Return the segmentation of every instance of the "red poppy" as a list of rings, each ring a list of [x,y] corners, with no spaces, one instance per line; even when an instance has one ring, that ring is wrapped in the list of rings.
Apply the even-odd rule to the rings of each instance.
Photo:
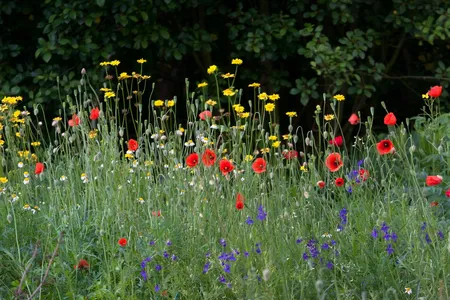
[[[348,120],[351,125],[357,125],[360,121],[360,120],[357,114],[353,113],[350,117],[349,120]]]
[[[155,216],[160,217],[161,215],[161,210],[157,210],[159,211],[152,211],[152,215]]]
[[[336,186],[339,187],[343,186],[345,182],[343,178],[340,177],[336,179],[335,182]]]
[[[266,161],[262,158],[258,158],[253,162],[252,167],[253,171],[258,174],[262,173],[266,171]]]
[[[202,120],[206,120],[207,118],[211,118],[212,116],[212,115],[211,111],[207,110],[204,111],[199,114],[200,119]]]
[[[118,244],[123,247],[124,247],[126,246],[128,241],[127,240],[126,238],[121,238],[118,240]]]
[[[442,176],[438,175],[434,176],[427,176],[426,181],[426,185],[429,186],[434,186],[439,185],[442,181]]]
[[[35,173],[36,175],[40,174],[44,171],[45,167],[43,163],[39,162],[37,162],[35,168]]]
[[[244,207],[244,196],[240,193],[238,193],[236,197],[236,202],[235,206],[237,210],[242,210]]]
[[[438,206],[438,202],[436,201],[434,201],[430,203],[430,206],[433,207],[437,207]]]
[[[75,114],[73,114],[72,119],[68,120],[68,125],[71,127],[78,126],[80,124],[80,120],[78,116]]]
[[[343,138],[342,136],[338,136],[329,141],[329,144],[332,145],[339,147],[341,147],[343,143]]]
[[[226,159],[222,159],[219,164],[220,171],[221,171],[223,175],[225,175],[232,171],[233,171],[234,167],[232,163],[228,160]]]
[[[283,156],[288,160],[296,158],[299,156],[298,151],[294,150],[287,150],[283,151]]]
[[[378,143],[377,144],[377,149],[380,155],[383,155],[392,153],[396,150],[395,149],[392,142],[389,140],[383,140]]]
[[[214,165],[214,164],[216,160],[216,155],[214,151],[210,149],[206,149],[202,156],[202,160],[204,165],[209,167],[210,166]]]
[[[80,259],[77,265],[74,265],[74,269],[81,270],[88,270],[90,266],[88,262],[86,260],[82,259]]]
[[[392,112],[391,112],[387,114],[384,119],[384,124],[390,126],[394,126],[396,124],[397,120],[395,116]]]
[[[319,181],[316,183],[319,188],[322,189],[325,187],[325,182],[323,181]]]
[[[100,111],[98,107],[96,107],[92,109],[90,113],[90,120],[97,120],[99,116]]]
[[[186,164],[189,168],[193,168],[194,167],[198,164],[199,160],[199,157],[197,153],[191,153],[191,154],[187,156],[186,160]]]
[[[450,198],[450,188],[446,190],[445,194],[447,198]]]
[[[330,153],[326,159],[325,163],[327,168],[331,171],[329,172],[335,172],[339,170],[343,165],[343,163],[341,159],[341,155],[338,153]]]
[[[442,88],[443,90],[442,86],[433,86],[428,92],[427,94],[431,97],[435,98],[440,97],[442,93]]]
[[[132,139],[131,138],[128,142],[128,150],[132,151],[136,151],[138,148],[138,142],[136,140]]]
[[[369,172],[366,170],[361,168],[359,171],[359,177],[364,181],[366,181],[370,176]]]

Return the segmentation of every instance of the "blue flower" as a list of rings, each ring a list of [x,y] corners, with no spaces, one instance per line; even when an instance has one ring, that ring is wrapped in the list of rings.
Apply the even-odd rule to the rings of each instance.
[[[258,209],[258,214],[257,218],[262,221],[264,221],[266,218],[267,214],[264,210],[263,205],[260,205]]]
[[[140,274],[145,282],[146,281],[147,281],[148,278],[147,273],[145,270],[146,269],[142,269],[140,273]]]
[[[303,258],[305,261],[309,259],[309,257],[305,251],[303,254]]]
[[[341,223],[342,225],[346,225],[347,223],[347,214],[348,212],[346,208],[342,208],[344,209],[341,209],[339,213],[339,217],[341,218]]]
[[[167,246],[171,246],[172,244],[173,243],[169,240],[167,240],[166,244]]]
[[[228,264],[224,264],[223,267],[224,272],[229,273],[231,272],[230,265]]]
[[[357,162],[358,167],[362,167],[364,163],[364,159],[360,160]]]
[[[327,250],[331,247],[326,243],[324,243],[321,247],[322,249]]]
[[[226,283],[226,280],[224,276],[222,274],[219,278],[219,281],[222,283]]]
[[[444,235],[442,231],[438,231],[437,236],[438,234],[439,239],[442,240],[444,239]]]
[[[386,234],[387,234],[390,227],[388,226],[387,225],[384,221],[380,229],[382,231]]]
[[[249,252],[245,251],[244,254],[245,257],[248,257],[249,256]]]
[[[376,239],[378,237],[378,233],[377,229],[374,228],[371,234],[374,239]]]
[[[153,240],[152,239],[149,243],[150,247],[151,246],[155,245],[155,241]]]
[[[157,283],[154,288],[155,292],[159,292],[160,291],[160,287]]]
[[[207,264],[206,262],[203,268],[203,274],[206,274],[207,273],[209,269],[211,264],[209,263],[211,262],[207,262]]]
[[[301,237],[300,239],[299,237],[296,241],[297,244],[301,243],[302,241]]]
[[[394,248],[393,250],[392,244],[388,244],[387,248],[386,249],[387,252],[389,256],[390,255],[394,253]]]
[[[392,232],[391,237],[391,238],[395,243],[397,241],[398,237],[396,233],[394,232]]]
[[[171,258],[172,258],[173,261],[176,261],[177,260],[177,256],[173,254]]]
[[[155,266],[155,270],[157,271],[161,271],[162,267],[162,266],[158,264],[158,265]]]
[[[248,216],[245,222],[247,223],[245,224],[252,225],[254,224],[254,221],[250,218],[252,217]]]
[[[331,270],[332,268],[333,270],[333,266],[334,266],[332,262],[330,261],[329,261],[326,266],[327,268]]]
[[[427,234],[426,232],[425,239],[427,243],[428,244],[429,244],[433,241],[430,239],[428,232]]]
[[[426,229],[427,225],[426,221],[425,223],[424,221],[421,227],[421,230],[424,231]]]
[[[163,254],[164,258],[168,258],[169,257],[169,253],[166,251],[165,250]]]
[[[226,245],[226,240],[224,239],[220,239],[219,243],[224,247],[226,247],[227,243]]]

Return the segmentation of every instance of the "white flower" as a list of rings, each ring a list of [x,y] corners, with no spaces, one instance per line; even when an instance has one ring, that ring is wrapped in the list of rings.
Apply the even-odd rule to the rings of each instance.
[[[405,293],[409,294],[408,295],[412,294],[412,289],[408,287],[405,288]]]
[[[28,178],[24,178],[23,183],[25,184],[29,184],[30,179]]]
[[[60,177],[60,181],[64,182],[65,181],[67,180],[67,177],[63,175]]]
[[[327,233],[325,233],[321,236],[324,237],[331,238],[332,236],[332,235],[326,232]]]
[[[18,165],[19,168],[22,168],[24,166],[23,162],[19,162]]]
[[[212,129],[218,129],[219,128],[218,125],[214,124],[213,124],[209,127]]]
[[[196,145],[195,144],[192,140],[189,140],[183,144],[187,147],[191,147]]]
[[[145,200],[141,197],[136,200],[141,204],[145,202]]]

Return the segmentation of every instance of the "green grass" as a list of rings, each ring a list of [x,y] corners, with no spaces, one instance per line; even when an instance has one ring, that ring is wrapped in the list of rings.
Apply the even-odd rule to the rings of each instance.
[[[3,112],[3,177],[0,211],[0,298],[14,298],[21,285],[20,299],[34,294],[42,299],[373,299],[448,298],[450,266],[448,260],[449,245],[448,198],[444,195],[449,183],[449,162],[448,115],[436,111],[436,106],[429,105],[416,130],[405,123],[389,127],[389,134],[375,134],[372,129],[373,116],[363,116],[355,131],[367,133],[340,147],[329,145],[330,136],[342,135],[339,119],[347,120],[348,115],[325,122],[323,111],[332,111],[343,103],[329,98],[315,113],[320,135],[290,127],[287,132],[280,132],[275,112],[265,112],[259,89],[254,87],[254,99],[241,99],[239,93],[229,98],[220,93],[235,82],[221,79],[217,70],[212,76],[210,89],[217,104],[213,107],[207,105],[208,87],[197,89],[183,101],[176,101],[174,106],[155,107],[145,79],[124,79],[117,87],[113,81],[105,82],[117,96],[101,101],[85,74],[77,93],[63,98],[62,118],[49,132],[44,124],[53,122],[41,114],[38,106],[27,116],[19,117],[24,123],[10,118],[21,103],[7,105]],[[329,172],[324,160],[333,151],[341,154],[344,165],[336,172]],[[382,139],[392,140],[396,153],[380,155],[375,145]],[[200,159],[207,148],[217,153],[217,161],[209,168]],[[251,165],[257,156],[267,160],[267,170],[257,175]],[[219,161],[223,159],[233,160],[234,170],[225,176],[220,170]],[[183,125],[176,120],[176,109],[185,104],[189,119]],[[426,187],[425,178],[429,175],[442,175],[444,180],[438,186]],[[199,153],[199,164],[192,168],[186,167],[186,157],[193,152]],[[231,105],[241,103],[250,114],[248,118],[240,118]],[[133,135],[139,143],[138,150],[127,153],[127,142]],[[298,158],[285,159],[283,150],[303,149]],[[221,118],[200,120],[198,114],[206,109]],[[97,120],[89,121],[89,110],[98,106],[102,112]],[[245,208],[237,211],[235,203],[238,192],[245,197]],[[366,181],[351,172],[362,168],[371,174]],[[45,170],[40,174],[34,174],[36,161],[44,162]],[[72,127],[67,124],[75,112],[81,123]],[[81,259],[87,260],[90,268],[74,268]],[[150,95],[150,106],[143,107],[143,95]],[[334,180],[339,177],[344,178],[345,186],[337,187]],[[143,120],[142,110],[149,110],[149,120]],[[126,247],[118,244],[119,238],[127,238]],[[270,138],[273,134],[281,144],[277,147]],[[29,182],[24,184],[24,172],[29,172]],[[319,189],[317,182],[323,180],[327,185]],[[412,288],[412,295],[405,294],[405,288]],[[141,274],[144,264],[147,280]],[[184,146],[191,139],[195,146]],[[17,153],[29,149],[29,155]],[[41,146],[30,146],[40,140]],[[379,237],[372,237],[375,228]]]

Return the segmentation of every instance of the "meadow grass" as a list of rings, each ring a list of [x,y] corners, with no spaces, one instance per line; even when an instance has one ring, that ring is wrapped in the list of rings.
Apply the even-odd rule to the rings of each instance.
[[[212,65],[208,70],[212,79],[193,88],[187,80],[186,100],[153,100],[155,86],[143,72],[143,59],[140,73],[120,73],[119,61],[104,62],[106,77],[102,90],[90,84],[88,74],[83,70],[79,88],[71,95],[61,95],[62,109],[55,119],[46,119],[38,105],[30,112],[19,110],[21,97],[4,97],[2,103],[2,158],[0,222],[0,299],[84,299],[447,299],[450,294],[448,253],[450,249],[448,214],[449,180],[449,115],[439,111],[439,97],[424,99],[424,114],[415,118],[415,129],[408,122],[399,124],[390,114],[385,119],[387,133],[373,133],[373,113],[367,117],[356,112],[350,120],[358,134],[350,141],[342,141],[341,121],[350,116],[338,116],[346,96],[338,95],[316,108],[315,117],[318,133],[292,126],[296,112],[287,113],[291,125],[282,133],[276,119],[278,95],[266,95],[256,82],[248,86],[254,97],[244,101],[240,90],[234,87],[240,60],[233,60],[234,73],[228,75]],[[186,105],[187,121],[177,121],[177,108]]]

